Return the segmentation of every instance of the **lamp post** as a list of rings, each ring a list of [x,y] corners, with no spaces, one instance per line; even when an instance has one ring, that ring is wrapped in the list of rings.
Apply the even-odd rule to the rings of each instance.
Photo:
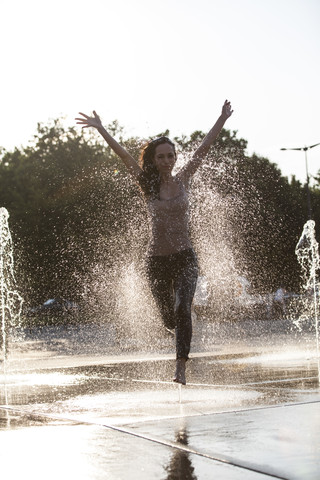
[[[311,200],[309,185],[309,175],[308,171],[307,152],[308,150],[317,146],[320,145],[320,143],[319,143],[309,146],[302,147],[296,148],[282,148],[279,150],[295,150],[304,151],[305,153],[305,161],[306,169],[307,185],[306,183],[307,189],[307,197],[308,211],[308,215],[309,219],[312,219],[312,215]]]

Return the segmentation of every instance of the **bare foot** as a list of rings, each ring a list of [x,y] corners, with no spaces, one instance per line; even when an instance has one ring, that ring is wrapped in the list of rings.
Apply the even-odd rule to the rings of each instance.
[[[178,358],[176,361],[176,367],[175,376],[173,380],[173,381],[177,383],[181,383],[182,385],[186,385],[185,369],[186,359],[182,358]]]

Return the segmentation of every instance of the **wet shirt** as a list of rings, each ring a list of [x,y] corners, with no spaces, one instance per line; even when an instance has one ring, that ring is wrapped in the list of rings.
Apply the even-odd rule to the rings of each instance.
[[[148,199],[147,203],[151,224],[151,239],[149,247],[149,254],[154,256],[161,255],[167,255],[191,248],[191,243],[189,237],[189,206],[188,195],[181,181],[179,181],[179,192],[177,196],[173,198],[165,200],[161,199]]]

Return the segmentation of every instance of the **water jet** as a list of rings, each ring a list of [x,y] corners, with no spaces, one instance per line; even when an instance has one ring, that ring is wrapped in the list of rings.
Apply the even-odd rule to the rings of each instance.
[[[297,244],[295,252],[301,268],[301,275],[303,282],[302,286],[303,292],[302,302],[304,307],[302,314],[296,322],[299,327],[300,323],[310,317],[313,319],[314,323],[316,339],[316,349],[318,361],[318,367],[319,383],[320,381],[319,334],[318,315],[319,291],[320,283],[317,274],[320,268],[320,261],[318,243],[315,236],[315,222],[312,220],[308,220],[305,224],[300,238]]]
[[[0,345],[2,351],[3,361],[7,358],[8,353],[9,339],[8,337],[10,328],[14,328],[19,326],[23,300],[19,293],[15,289],[15,282],[12,238],[8,222],[9,214],[6,208],[2,207],[0,210],[0,306],[1,322]]]

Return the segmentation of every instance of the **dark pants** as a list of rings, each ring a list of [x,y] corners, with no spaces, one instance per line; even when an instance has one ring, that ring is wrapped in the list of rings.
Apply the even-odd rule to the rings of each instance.
[[[191,306],[195,291],[198,274],[198,265],[196,256],[192,248],[177,253],[166,256],[152,256],[148,258],[147,269],[148,276],[152,293],[154,297],[165,325],[169,329],[175,329],[176,335],[176,357],[188,359],[190,348],[192,333]]]

